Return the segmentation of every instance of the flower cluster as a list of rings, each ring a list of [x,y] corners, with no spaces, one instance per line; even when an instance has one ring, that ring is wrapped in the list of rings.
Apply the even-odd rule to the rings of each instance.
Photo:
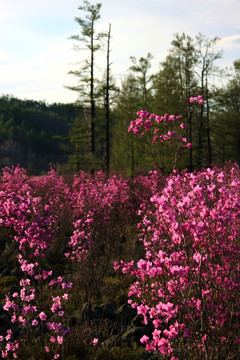
[[[106,180],[103,173],[99,172],[95,174],[94,178],[83,172],[80,172],[80,174],[75,176],[72,186],[72,200],[73,222],[74,230],[69,243],[69,252],[66,253],[66,256],[70,256],[72,260],[77,260],[78,262],[85,258],[90,248],[94,248],[100,240],[95,241],[97,234],[106,233],[110,226],[110,222],[114,220],[112,218],[124,210],[126,218],[130,214],[131,208],[129,208],[129,186],[126,180],[121,177],[114,176]]]
[[[34,339],[46,344],[45,349],[50,356],[58,354],[57,347],[63,343],[63,336],[69,333],[69,329],[64,327],[63,318],[64,314],[61,301],[68,298],[65,288],[70,286],[62,280],[58,282],[59,286],[51,289],[53,293],[57,292],[59,296],[52,296],[53,304],[51,308],[47,310],[47,305],[48,301],[44,294],[50,287],[49,282],[53,283],[54,279],[52,270],[47,269],[47,260],[46,258],[51,247],[54,242],[56,225],[58,220],[58,215],[51,213],[48,203],[43,204],[42,197],[36,195],[33,190],[33,183],[37,180],[27,177],[23,169],[15,168],[17,169],[4,169],[3,174],[3,180],[1,184],[0,199],[0,211],[1,225],[8,227],[18,250],[18,257],[19,266],[23,278],[19,281],[18,290],[6,296],[5,304],[3,309],[9,313],[11,317],[11,322],[21,329],[21,338],[16,343],[12,330],[8,329],[8,334],[5,338],[1,338],[2,357],[8,358],[12,357],[17,358],[22,345],[28,345],[31,350],[31,343]],[[58,346],[53,345],[50,341],[51,334],[56,334],[56,339],[62,339],[57,342]],[[43,331],[46,326],[50,332]],[[55,310],[57,306],[58,311]]]
[[[72,182],[66,183],[52,168],[47,175],[39,177],[28,177],[24,168],[4,168],[0,186],[0,226],[8,228],[9,240],[14,244],[16,256],[22,277],[16,285],[17,290],[6,296],[4,308],[10,315],[12,323],[21,329],[21,336],[18,340],[17,348],[13,346],[15,339],[13,334],[13,340],[3,337],[0,345],[4,355],[8,353],[7,357],[16,356],[27,347],[31,349],[31,341],[37,342],[44,345],[44,350],[50,358],[61,353],[60,348],[66,335],[70,332],[64,324],[67,320],[67,315],[65,311],[65,303],[68,299],[73,284],[71,280],[77,281],[78,274],[68,273],[68,281],[51,267],[51,254],[57,251],[59,261],[74,261],[79,262],[87,258],[90,249],[93,257],[89,262],[89,267],[96,266],[97,261],[104,261],[102,249],[106,244],[106,237],[111,236],[108,247],[111,254],[110,243],[112,236],[117,236],[113,230],[117,218],[119,223],[128,223],[136,212],[136,207],[130,199],[132,195],[128,181],[120,176],[114,176],[106,180],[102,172],[96,173],[94,177],[82,172],[75,176]],[[92,344],[97,345],[96,338]],[[140,192],[138,198],[140,203]]]
[[[191,103],[195,102],[201,105],[205,104],[204,103],[202,96],[203,95],[199,95],[196,97],[190,97],[189,102]]]
[[[112,272],[112,261],[123,258],[125,245],[129,246],[132,230],[139,233],[143,251],[136,261],[115,261],[114,268],[132,276],[132,283],[129,290],[129,303],[141,316],[145,324],[150,323],[153,329],[151,336],[147,333],[140,339],[148,351],[159,351],[160,355],[169,359],[210,357],[220,351],[224,358],[236,357],[240,342],[239,335],[239,292],[240,288],[239,265],[240,246],[239,242],[240,214],[239,194],[240,190],[240,171],[237,164],[226,164],[224,168],[215,167],[193,173],[173,171],[169,178],[163,178],[161,172],[154,170],[131,181],[116,175],[107,180],[101,171],[93,177],[81,171],[72,181],[67,182],[52,169],[47,175],[37,178],[27,176],[25,170],[18,168],[4,169],[0,185],[0,226],[14,246],[20,274],[19,282],[6,296],[4,308],[10,315],[12,324],[5,334],[0,334],[0,353],[2,358],[20,358],[27,350],[29,359],[36,343],[43,350],[43,358],[53,359],[65,358],[65,342],[70,331],[68,327],[67,309],[73,295],[72,289],[81,275],[79,269],[84,270],[84,279],[88,277],[99,286],[109,264]],[[139,112],[144,134],[150,134],[154,127],[149,123],[172,124],[178,119],[170,116],[157,117],[145,112]],[[74,266],[66,266],[67,273],[56,271],[52,254],[56,254],[63,264],[74,261]],[[96,334],[91,334],[87,342],[97,348],[101,342]],[[175,138],[173,129],[164,135]],[[14,332],[16,325],[20,332],[17,338]],[[183,131],[186,125],[182,123],[180,127]],[[129,238],[122,236],[129,232]]]
[[[233,346],[239,345],[239,315],[239,295],[240,285],[239,266],[240,246],[239,242],[240,208],[239,197],[240,193],[239,168],[236,164],[225,169],[214,168],[195,173],[172,174],[167,180],[167,184],[161,193],[154,195],[151,199],[153,209],[142,209],[143,221],[138,225],[141,232],[141,239],[145,248],[145,258],[139,260],[135,267],[133,261],[127,264],[123,261],[114,263],[114,269],[121,269],[123,273],[130,273],[135,280],[130,287],[129,294],[129,302],[142,316],[145,324],[151,322],[155,328],[150,339],[146,334],[140,339],[148,351],[158,350],[162,355],[171,356],[171,359],[177,359],[180,354],[178,348],[179,341],[184,341],[186,356],[190,350],[198,356],[202,353],[208,354],[216,354],[219,348],[222,353],[226,351],[233,356]]]
[[[192,147],[192,143],[187,141],[187,137],[183,134],[186,132],[187,123],[185,122],[178,123],[182,118],[181,114],[177,116],[166,114],[162,116],[147,112],[146,110],[141,110],[137,112],[138,118],[130,122],[130,125],[128,131],[139,137],[138,139],[145,150],[152,158],[155,164],[163,173],[172,171],[176,166],[176,161],[180,158],[181,150],[186,148],[191,149]],[[197,97],[192,97],[189,99],[189,103],[195,102],[201,105],[204,103],[201,94]],[[164,152],[167,157],[167,164],[164,164],[163,156]]]
[[[153,133],[152,144],[155,144],[157,141],[164,145],[164,142],[174,138],[183,142],[186,143],[186,138],[179,136],[176,132],[169,130],[165,134],[160,132],[160,128],[157,127],[162,123],[166,125],[173,124],[177,120],[182,119],[181,115],[178,116],[166,114],[163,116],[152,114],[146,111],[141,110],[137,112],[138,118],[135,120],[131,121],[130,125],[128,129],[128,133],[132,131],[134,135],[139,135],[142,137],[148,132],[153,129]],[[185,123],[180,124],[180,128],[183,129],[187,126]]]

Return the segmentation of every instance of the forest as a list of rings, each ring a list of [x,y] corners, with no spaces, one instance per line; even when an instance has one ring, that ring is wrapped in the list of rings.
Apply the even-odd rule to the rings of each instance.
[[[18,99],[10,95],[2,95],[0,99],[0,253],[0,357],[4,359],[39,360],[238,360],[240,356],[240,275],[239,271],[240,191],[240,59],[235,61],[232,69],[219,69],[216,61],[224,55],[215,49],[218,38],[209,39],[200,33],[194,38],[184,33],[174,35],[167,55],[155,74],[151,73],[152,54],[148,53],[137,59],[134,55],[130,57],[126,76],[120,87],[116,86],[111,70],[111,25],[106,33],[96,33],[95,26],[100,17],[101,4],[92,5],[86,0],[78,9],[85,12],[85,17],[76,17],[81,35],[72,35],[71,40],[85,46],[90,56],[82,68],[69,71],[79,82],[68,89],[79,94],[77,102],[67,104]],[[106,51],[106,70],[101,81],[95,79],[96,52],[104,47]]]

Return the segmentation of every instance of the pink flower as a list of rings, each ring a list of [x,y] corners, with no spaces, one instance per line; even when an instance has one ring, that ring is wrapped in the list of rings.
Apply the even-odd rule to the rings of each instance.
[[[58,334],[57,338],[57,342],[60,344],[64,343],[63,342],[63,336],[59,336]]]
[[[56,341],[55,337],[51,336],[50,338],[50,342],[55,343]]]
[[[200,263],[201,259],[201,256],[199,252],[196,252],[193,256],[193,260],[194,260],[198,263]]]
[[[69,299],[68,298],[68,294],[66,293],[61,297],[65,300]]]
[[[149,338],[148,336],[144,335],[143,336],[140,340],[141,344],[142,342],[143,344],[148,342]]]
[[[92,343],[94,347],[95,346],[97,345],[99,340],[96,338],[94,338]]]
[[[39,318],[43,321],[47,319],[47,315],[43,312],[42,312],[39,314]]]

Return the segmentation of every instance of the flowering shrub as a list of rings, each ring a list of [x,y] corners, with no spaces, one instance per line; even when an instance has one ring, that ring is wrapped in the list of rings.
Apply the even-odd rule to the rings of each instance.
[[[65,336],[69,333],[69,329],[65,325],[68,318],[65,312],[65,304],[69,297],[68,293],[72,284],[70,280],[74,279],[75,291],[71,292],[71,299],[75,294],[75,302],[85,291],[84,286],[88,287],[94,282],[91,294],[87,293],[87,300],[98,291],[108,270],[112,268],[112,262],[119,250],[120,241],[126,225],[130,223],[136,212],[136,204],[132,204],[130,187],[127,180],[116,176],[106,180],[103,173],[97,173],[94,178],[83,172],[75,176],[72,184],[67,184],[52,168],[48,174],[41,177],[29,177],[24,169],[18,168],[4,168],[0,184],[0,229],[7,228],[7,242],[14,244],[12,256],[15,254],[22,275],[14,291],[6,295],[4,307],[11,317],[11,322],[20,329],[20,335],[17,339],[11,328],[5,336],[1,334],[0,343],[3,358],[18,357],[24,352],[26,357],[34,357],[35,345],[40,345],[45,354],[40,355],[45,358],[59,357],[65,353],[61,349]],[[56,265],[60,262],[64,267],[66,274],[60,274]],[[98,340],[93,337],[89,342],[96,345]],[[76,286],[81,281],[81,294]],[[80,265],[72,267],[71,261]],[[64,275],[68,276],[68,282],[64,281]]]
[[[144,109],[137,112],[138,118],[135,120],[131,121],[128,130],[130,132],[137,136],[142,146],[151,157],[155,164],[162,173],[171,172],[176,166],[177,160],[179,159],[181,150],[187,148],[192,148],[192,144],[188,142],[185,136],[187,124],[185,122],[178,124],[182,117],[182,115],[172,115],[166,114],[162,116],[150,113]],[[194,105],[194,103],[201,105],[203,105],[202,95],[198,95],[198,97],[191,97],[189,100],[189,104]],[[164,155],[167,156],[167,164],[164,160]]]
[[[45,206],[45,214],[42,214],[41,198],[32,197],[28,190],[24,197],[19,195],[14,192],[8,193],[1,191],[0,196],[0,213],[1,223],[13,230],[14,234],[14,240],[18,246],[19,251],[18,260],[23,276],[19,283],[18,290],[6,296],[6,300],[3,309],[11,314],[11,322],[21,328],[21,339],[14,340],[14,334],[10,328],[6,337],[1,336],[2,349],[1,354],[2,358],[11,358],[11,353],[14,358],[18,358],[18,354],[22,351],[21,346],[25,347],[25,352],[30,351],[34,359],[34,354],[33,345],[40,341],[48,354],[60,357],[57,349],[63,342],[63,336],[69,333],[69,329],[64,327],[62,320],[64,316],[64,312],[61,303],[68,299],[68,295],[65,289],[71,287],[71,283],[65,283],[62,277],[50,280],[52,276],[52,270],[47,270],[47,264],[45,258],[46,253],[50,247],[52,239],[56,234],[52,231],[53,223],[57,219],[49,213],[48,205]],[[57,289],[58,296],[54,296],[55,289],[52,288],[57,284],[61,289]],[[49,298],[45,297],[49,287],[53,295]],[[49,330],[47,334],[46,329]]]
[[[129,214],[130,216],[131,206],[128,210],[129,200],[129,187],[126,180],[120,177],[114,176],[111,178],[106,180],[103,173],[99,172],[93,177],[81,171],[80,174],[75,176],[72,187],[72,198],[73,224],[75,229],[69,243],[70,251],[66,255],[71,257],[71,259],[80,262],[90,249],[103,244],[102,243],[106,234],[112,230],[111,226],[115,216],[121,216],[125,212],[124,218],[127,220]]]
[[[135,279],[130,288],[129,295],[129,302],[142,316],[145,324],[152,322],[154,329],[151,338],[143,336],[141,340],[148,351],[159,350],[161,355],[175,359],[201,358],[202,353],[206,359],[214,358],[218,355],[225,359],[230,357],[235,358],[239,352],[240,339],[239,334],[239,309],[240,303],[239,296],[240,284],[239,267],[240,245],[239,241],[240,207],[239,197],[240,193],[239,168],[236,164],[222,169],[216,167],[196,173],[173,173],[167,180],[166,186],[160,194],[155,194],[151,199],[152,209],[143,210],[143,220],[138,226],[141,233],[141,239],[145,248],[145,258],[138,260],[136,267],[133,261],[129,263],[123,261],[114,263],[115,269],[121,269],[123,273],[130,273]]]
[[[226,164],[223,168],[217,167],[193,173],[175,171],[168,177],[163,177],[161,172],[156,170],[129,180],[116,175],[107,180],[101,171],[93,177],[83,172],[76,174],[72,182],[67,182],[52,169],[48,174],[41,177],[28,177],[24,168],[5,168],[0,183],[0,223],[1,239],[6,237],[6,242],[13,245],[11,256],[15,254],[20,274],[18,283],[6,293],[3,309],[10,315],[11,324],[5,333],[0,333],[0,357],[8,359],[14,358],[27,359],[66,359],[77,339],[83,336],[82,343],[91,347],[94,355],[99,351],[104,336],[101,328],[89,322],[83,333],[76,328],[72,337],[68,326],[71,315],[78,312],[82,303],[96,298],[107,299],[105,278],[109,275],[111,282],[117,280],[112,273],[112,260],[125,258],[114,263],[114,268],[127,275],[127,282],[132,277],[129,293],[129,303],[141,315],[145,324],[150,324],[153,329],[151,337],[148,332],[140,339],[148,351],[158,351],[161,358],[174,360],[181,359],[237,359],[239,355],[239,289],[240,285],[239,266],[240,245],[239,240],[240,211],[239,194],[240,190],[239,169],[238,164]],[[193,102],[200,102],[201,98],[193,98]],[[119,277],[123,282],[125,278],[121,273]],[[136,236],[139,232],[140,246]]]

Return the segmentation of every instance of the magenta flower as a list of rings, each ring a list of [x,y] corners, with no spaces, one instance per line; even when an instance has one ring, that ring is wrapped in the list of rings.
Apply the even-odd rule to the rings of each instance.
[[[47,315],[43,312],[42,311],[39,315],[39,317],[41,321],[45,321],[47,319]]]
[[[60,344],[64,343],[63,342],[63,336],[59,336],[58,334],[57,338],[57,342]]]
[[[92,342],[93,346],[96,346],[97,345],[99,340],[96,338],[94,338]]]

